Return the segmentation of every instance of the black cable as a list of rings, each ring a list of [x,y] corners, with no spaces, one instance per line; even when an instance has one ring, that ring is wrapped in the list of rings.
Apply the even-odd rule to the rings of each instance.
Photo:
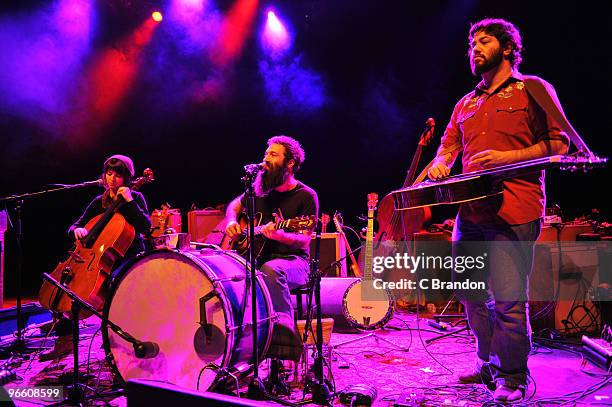
[[[424,349],[429,356],[438,364],[447,371],[449,375],[452,375],[454,372],[448,368],[434,357],[428,349],[423,339],[421,334],[420,321],[419,309],[420,297],[421,292],[420,289],[419,284],[417,284],[417,294],[416,313],[417,329],[420,341]]]
[[[100,331],[101,333],[101,328],[100,326],[92,336],[88,349],[87,366],[86,374],[89,375],[90,371],[90,365],[91,349],[93,342],[96,336]]]

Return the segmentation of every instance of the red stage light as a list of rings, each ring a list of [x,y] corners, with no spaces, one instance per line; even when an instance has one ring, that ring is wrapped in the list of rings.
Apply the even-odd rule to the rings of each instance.
[[[152,19],[156,22],[160,22],[163,20],[163,16],[161,12],[157,11],[156,11],[151,14]]]

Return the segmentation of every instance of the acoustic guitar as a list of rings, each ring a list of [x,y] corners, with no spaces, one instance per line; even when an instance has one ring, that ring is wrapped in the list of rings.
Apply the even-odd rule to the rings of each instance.
[[[254,231],[255,239],[251,239],[248,233],[248,225],[247,216],[243,214],[239,216],[238,221],[243,231],[240,235],[223,244],[222,248],[226,250],[233,250],[242,256],[247,254],[252,240],[255,247],[256,258],[260,254],[264,247],[267,240],[262,234],[262,230],[265,225],[261,225],[262,219],[262,214],[258,212],[255,216],[255,226]],[[277,230],[281,229],[290,232],[296,232],[313,229],[316,221],[316,216],[302,216],[285,220],[278,220],[273,224]]]

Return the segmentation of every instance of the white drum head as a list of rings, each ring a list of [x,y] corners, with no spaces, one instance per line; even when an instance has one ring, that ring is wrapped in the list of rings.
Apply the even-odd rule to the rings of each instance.
[[[232,349],[232,337],[226,337],[227,311],[218,297],[214,297],[206,303],[207,322],[213,326],[211,340],[207,343],[203,328],[199,324],[201,318],[199,300],[213,290],[212,283],[206,274],[184,256],[171,253],[158,253],[141,259],[128,270],[119,283],[111,299],[108,314],[109,319],[138,340],[154,342],[159,346],[159,355],[149,359],[140,359],[135,357],[133,347],[108,328],[108,346],[114,357],[115,365],[124,380],[135,378],[148,378],[168,382],[195,390],[198,386],[198,375],[210,362],[222,367],[227,348]],[[199,389],[207,390],[213,383],[216,377],[216,371],[207,368],[202,374],[199,381]]]

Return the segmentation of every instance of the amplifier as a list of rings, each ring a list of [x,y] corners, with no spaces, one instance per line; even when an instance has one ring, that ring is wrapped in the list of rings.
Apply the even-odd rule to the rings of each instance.
[[[339,233],[335,232],[336,233],[321,233],[319,266],[324,276],[330,277],[334,276],[339,277],[347,277],[346,252],[346,247],[344,242]],[[316,235],[313,233],[310,248],[311,259],[315,252]]]
[[[152,237],[156,237],[168,233],[180,233],[182,230],[182,224],[181,213],[179,209],[169,209],[165,210],[161,209],[156,209],[151,213],[152,233]]]
[[[559,237],[561,241],[577,241],[576,236],[583,233],[590,232],[593,230],[591,225],[560,224],[559,227],[544,225],[542,228],[541,233],[538,239],[539,242],[545,242],[556,241],[558,238],[558,231],[560,230]]]
[[[561,269],[559,262],[559,251],[555,244],[549,245],[535,245],[534,263],[529,285],[530,311],[532,318],[538,313],[538,318],[531,320],[535,330],[546,328],[553,328],[568,333],[575,333],[582,330],[595,329],[595,323],[600,324],[601,320],[592,300],[592,289],[596,289],[600,283],[600,258],[598,248],[594,246],[564,242],[561,253]]]
[[[225,233],[225,214],[223,211],[215,209],[207,209],[203,210],[196,210],[188,212],[188,231],[193,241],[201,243],[210,243],[220,245]]]

